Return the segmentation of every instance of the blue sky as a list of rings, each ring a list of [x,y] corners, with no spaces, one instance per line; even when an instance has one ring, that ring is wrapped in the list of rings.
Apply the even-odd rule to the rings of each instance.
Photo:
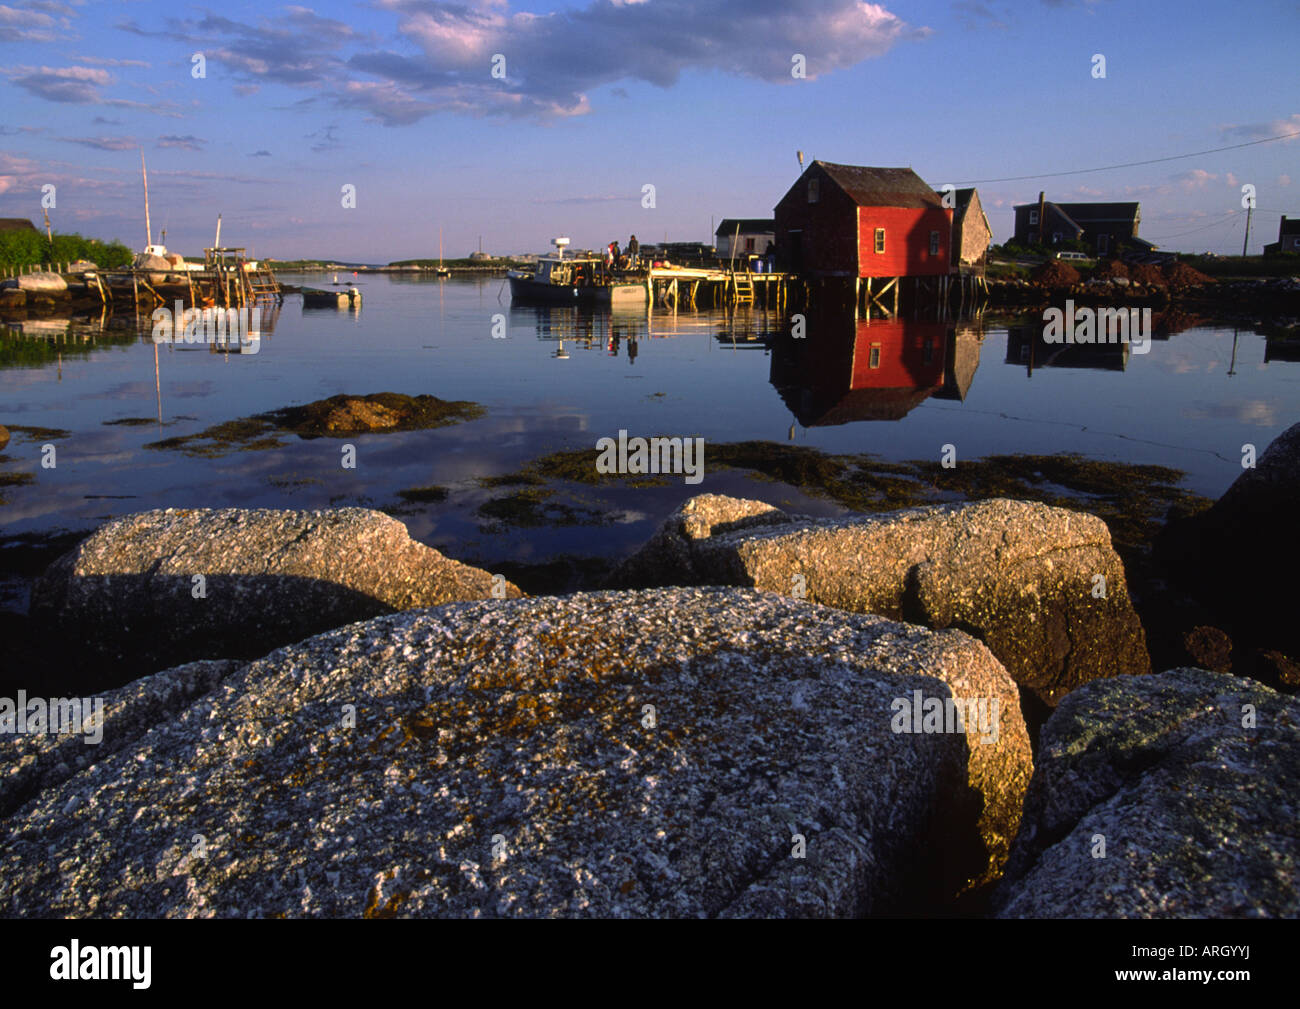
[[[592,248],[635,231],[643,241],[706,239],[712,216],[767,216],[799,172],[794,152],[843,163],[911,166],[934,187],[1166,157],[1300,132],[1296,43],[1300,38],[1300,3],[1195,5],[1159,0],[957,0],[877,5],[845,0],[581,0],[571,3],[376,1],[361,3],[187,5],[140,0],[0,0],[0,215],[40,219],[41,185],[56,185],[55,228],[144,245],[138,150],[148,158],[154,229],[167,228],[167,246],[194,255],[211,242],[217,213],[223,213],[223,242],[248,246],[260,257],[332,256],[372,262],[435,254],[442,226],[448,256],[487,252],[538,251],[557,233]],[[1034,199],[1142,201],[1141,234],[1165,248],[1240,253],[1244,224],[1241,185],[1258,190],[1251,251],[1276,238],[1279,214],[1300,215],[1300,137],[1117,171],[979,184],[998,242],[1010,236],[1013,205]],[[356,186],[356,209],[341,206],[344,184]],[[807,78],[791,77],[795,53],[806,59]],[[1093,77],[1093,54],[1106,56],[1106,78]],[[192,77],[193,54],[204,54],[206,77]],[[491,76],[494,55],[505,56],[504,79]],[[654,185],[655,207],[642,207],[643,186]]]

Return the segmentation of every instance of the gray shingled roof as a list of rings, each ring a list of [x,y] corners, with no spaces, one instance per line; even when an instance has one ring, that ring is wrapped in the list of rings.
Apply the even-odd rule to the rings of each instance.
[[[942,209],[941,198],[910,168],[889,168],[843,165],[814,160],[813,165],[820,166],[859,206],[880,206],[914,208],[929,207]]]

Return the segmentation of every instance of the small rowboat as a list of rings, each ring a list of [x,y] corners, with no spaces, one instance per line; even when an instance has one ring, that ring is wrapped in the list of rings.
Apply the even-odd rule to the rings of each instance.
[[[342,307],[360,307],[362,298],[360,290],[352,285],[344,289],[335,291],[331,291],[307,288],[302,289],[304,307],[321,307],[325,308]]]

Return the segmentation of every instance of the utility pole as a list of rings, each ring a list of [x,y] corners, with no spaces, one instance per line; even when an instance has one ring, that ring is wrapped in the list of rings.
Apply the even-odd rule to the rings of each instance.
[[[1251,218],[1253,211],[1253,198],[1247,208],[1248,211],[1244,238],[1242,256],[1246,257],[1251,224]]]
[[[53,243],[50,222],[48,212],[48,208],[43,208],[44,221],[47,233],[47,240],[49,244],[51,252],[51,256],[53,256]]]

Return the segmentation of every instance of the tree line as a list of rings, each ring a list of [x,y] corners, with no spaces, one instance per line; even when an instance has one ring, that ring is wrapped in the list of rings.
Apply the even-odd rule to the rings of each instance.
[[[120,241],[105,242],[75,234],[54,233],[52,242],[38,231],[24,229],[0,233],[0,268],[11,269],[58,262],[90,261],[103,269],[129,267],[135,258],[130,249]]]

